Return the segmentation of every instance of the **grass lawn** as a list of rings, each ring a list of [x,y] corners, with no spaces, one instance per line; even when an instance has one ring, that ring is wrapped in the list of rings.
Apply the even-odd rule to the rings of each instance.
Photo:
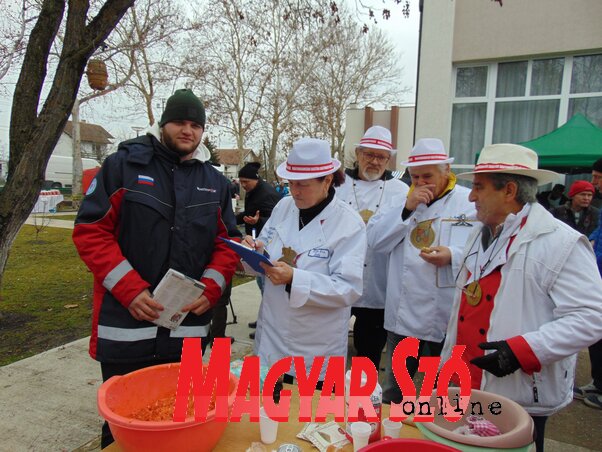
[[[3,278],[3,286],[0,295],[0,366],[10,363],[89,335],[91,323],[93,276],[80,259],[71,239],[72,230],[59,228],[46,228],[41,231],[36,242],[35,230],[33,226],[25,225],[19,233],[10,253]],[[234,286],[249,281],[253,278],[235,276]]]

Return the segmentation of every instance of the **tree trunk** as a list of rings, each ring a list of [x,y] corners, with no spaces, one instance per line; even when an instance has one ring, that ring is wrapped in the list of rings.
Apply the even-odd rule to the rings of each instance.
[[[87,2],[70,2],[65,27],[65,32],[61,52],[50,90],[41,111],[39,107],[40,98],[47,74],[48,58],[64,14],[65,0],[45,0],[30,36],[21,71],[15,88],[11,114],[9,175],[5,186],[0,195],[0,281],[4,271],[10,248],[20,228],[30,214],[43,184],[46,165],[62,132],[73,107],[87,60],[103,42],[135,0],[107,0],[94,18],[88,21],[88,12]]]
[[[72,198],[81,193],[81,187],[83,172],[81,149],[81,139],[80,128],[79,111],[80,101],[76,98],[72,111],[72,137],[73,149],[72,172]]]

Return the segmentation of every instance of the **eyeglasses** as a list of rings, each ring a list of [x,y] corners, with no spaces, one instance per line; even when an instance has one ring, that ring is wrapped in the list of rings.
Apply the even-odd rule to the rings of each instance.
[[[369,161],[374,160],[376,160],[378,164],[379,163],[383,163],[389,160],[390,157],[363,151],[362,150],[361,154],[365,160]]]

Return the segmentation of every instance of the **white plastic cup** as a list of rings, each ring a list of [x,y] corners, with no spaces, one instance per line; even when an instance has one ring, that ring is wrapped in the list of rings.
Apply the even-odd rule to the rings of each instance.
[[[278,426],[278,422],[270,418],[266,413],[264,407],[260,407],[260,435],[262,443],[267,444],[271,444],[275,442],[277,437]]]
[[[392,421],[390,418],[382,419],[382,425],[384,429],[384,435],[393,438],[400,438],[400,431],[403,425],[401,422]]]
[[[359,421],[351,424],[350,429],[352,436],[353,441],[354,451],[355,452],[364,447],[368,445],[369,440],[371,433],[371,428],[370,424],[365,422]]]

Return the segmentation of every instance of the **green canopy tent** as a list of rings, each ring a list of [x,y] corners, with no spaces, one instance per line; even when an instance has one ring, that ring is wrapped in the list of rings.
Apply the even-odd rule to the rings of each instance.
[[[593,124],[581,114],[576,114],[562,126],[549,133],[532,140],[518,143],[533,150],[539,155],[539,167],[565,173],[589,173],[594,162],[602,157],[602,129]]]

